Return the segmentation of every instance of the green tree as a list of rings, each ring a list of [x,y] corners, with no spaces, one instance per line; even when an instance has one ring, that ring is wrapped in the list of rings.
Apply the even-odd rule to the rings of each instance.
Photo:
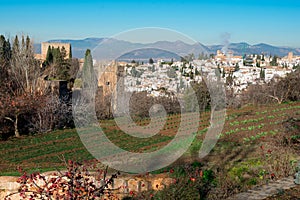
[[[72,48],[70,44],[69,55],[69,59],[72,59]]]
[[[222,78],[225,78],[226,73],[225,72],[225,68],[223,68],[222,73]]]
[[[265,70],[262,68],[261,67],[260,74],[260,79],[264,80],[265,78]]]
[[[259,60],[256,60],[256,67],[260,67],[260,63]]]
[[[0,66],[3,70],[4,67],[7,67],[11,58],[11,46],[9,40],[6,40],[4,36],[2,34],[0,37]]]
[[[173,58],[172,58],[169,65],[172,65],[174,62]]]
[[[152,58],[149,59],[149,64],[153,64],[154,62]]]
[[[214,55],[213,53],[209,55],[210,60],[211,59],[215,57],[215,53]]]
[[[271,66],[278,66],[278,65],[277,61],[278,57],[277,55],[274,55],[270,63]],[[270,56],[270,58],[271,58],[271,57]]]
[[[96,81],[96,79],[93,65],[93,61],[90,49],[87,49],[85,55],[84,64],[82,70],[83,87],[88,88],[90,88],[95,87]]]
[[[53,56],[52,49],[49,45],[48,48],[46,56],[46,60],[44,61],[46,61],[46,65],[49,65],[53,63]]]
[[[65,47],[63,46],[61,49],[60,54],[61,52],[61,57],[64,58],[66,58],[67,54]]]
[[[237,62],[235,66],[235,71],[239,71],[240,69],[239,64]]]
[[[201,75],[197,68],[195,70],[195,76],[197,76]]]
[[[53,63],[57,65],[60,65],[63,61],[64,57],[63,59],[59,46],[58,48],[52,48],[53,58]]]

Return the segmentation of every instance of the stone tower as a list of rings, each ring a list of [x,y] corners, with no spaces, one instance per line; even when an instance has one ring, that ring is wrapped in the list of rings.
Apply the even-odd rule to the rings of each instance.
[[[55,48],[59,48],[60,50],[64,47],[66,51],[66,57],[64,58],[69,58],[71,50],[71,46],[70,43],[55,43],[43,42],[41,45],[41,58],[45,60],[47,55],[48,48],[49,46]]]
[[[103,99],[107,96],[112,95],[113,98],[111,104],[112,102],[113,109],[116,110],[118,104],[122,102],[122,98],[124,94],[124,85],[125,71],[125,67],[120,65],[116,62],[112,62],[112,63],[108,65],[108,66],[101,69],[100,70],[100,76],[98,79],[98,87],[102,88]]]

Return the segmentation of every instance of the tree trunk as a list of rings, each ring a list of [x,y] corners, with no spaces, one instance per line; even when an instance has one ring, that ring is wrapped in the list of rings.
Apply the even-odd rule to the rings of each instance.
[[[18,128],[18,116],[19,118],[18,114],[14,117],[16,118],[14,122],[15,134],[15,135],[18,139],[20,136],[20,134]]]
[[[20,135],[18,128],[18,114],[14,116],[17,118],[14,120],[13,119],[9,117],[6,117],[4,118],[12,122],[13,124],[14,122],[15,135],[17,138],[21,136]]]
[[[39,121],[39,132],[42,132],[42,118],[40,113],[38,113]]]

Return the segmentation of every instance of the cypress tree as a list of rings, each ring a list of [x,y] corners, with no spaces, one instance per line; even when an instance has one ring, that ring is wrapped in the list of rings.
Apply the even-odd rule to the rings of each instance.
[[[69,59],[72,59],[72,48],[70,44],[69,55]]]
[[[0,67],[7,67],[7,65],[9,62],[11,58],[11,46],[9,40],[6,40],[4,36],[2,34],[0,37]]]
[[[17,34],[16,37],[15,37],[12,49],[12,52],[13,54],[18,52],[19,50],[20,45],[19,44],[19,40]]]
[[[61,52],[61,56],[64,60],[66,57],[67,53],[65,48],[64,45],[61,49],[60,54]]]
[[[87,49],[85,55],[84,63],[82,71],[82,75],[83,81],[82,79],[83,85],[83,87],[90,88],[94,87],[95,85],[96,78],[95,77],[93,66],[93,61],[90,49]]]
[[[263,79],[265,79],[265,71],[262,67],[260,73],[260,78]]]
[[[53,54],[52,49],[49,45],[48,48],[46,58],[46,64],[49,65],[53,63]]]
[[[26,39],[26,51],[30,51],[31,47],[31,42],[29,36],[27,36]]]
[[[237,62],[235,66],[235,71],[239,71],[240,70],[239,65]]]

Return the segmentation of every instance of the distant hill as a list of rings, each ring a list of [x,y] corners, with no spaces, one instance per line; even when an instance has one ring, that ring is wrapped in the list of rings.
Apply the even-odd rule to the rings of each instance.
[[[116,60],[123,61],[131,62],[133,59],[140,61],[147,62],[149,61],[149,58],[153,58],[155,60],[159,59],[168,60],[172,59],[175,61],[180,61],[180,57],[179,55],[172,52],[167,51],[159,49],[153,48],[142,48],[144,49],[140,49],[132,51],[128,53],[124,54]],[[151,56],[151,57],[148,56],[152,55]]]
[[[254,54],[259,54],[263,53],[267,55],[272,55],[285,56],[289,53],[287,52],[292,52],[296,55],[300,55],[300,49],[298,48],[282,47],[278,47],[262,43],[261,44],[251,45],[247,43],[243,42],[239,43],[230,43],[228,46],[228,50],[229,50],[233,51],[234,55]],[[218,50],[222,49],[223,46],[221,45],[210,45],[212,46],[208,46],[209,50],[214,53]]]
[[[71,43],[72,47],[72,51],[73,57],[83,58],[85,52],[87,48],[92,50],[100,44],[102,43],[103,47],[98,49],[99,51],[94,53],[101,57],[101,59],[106,58],[114,58],[116,54],[118,58],[119,57],[132,51],[139,51],[142,49],[158,49],[162,51],[171,52],[180,56],[184,56],[188,54],[194,53],[196,57],[201,53],[208,54],[214,53],[215,54],[217,50],[221,50],[223,47],[223,45],[212,45],[206,46],[200,43],[190,44],[185,43],[181,41],[176,41],[172,42],[168,41],[158,41],[154,43],[143,44],[141,43],[133,43],[131,42],[113,39],[99,38],[87,38],[80,40],[74,40],[62,39],[50,40],[47,42],[54,42]],[[263,43],[259,44],[251,45],[242,41],[241,43],[230,43],[227,49],[233,51],[234,55],[257,54],[264,53],[268,55],[273,55],[284,56],[288,54],[288,52],[292,52],[296,55],[300,55],[300,48],[278,47]],[[143,57],[154,58],[158,58],[157,51],[148,51],[143,50]],[[40,54],[40,44],[35,44],[35,51]],[[137,52],[131,55],[133,60]]]

